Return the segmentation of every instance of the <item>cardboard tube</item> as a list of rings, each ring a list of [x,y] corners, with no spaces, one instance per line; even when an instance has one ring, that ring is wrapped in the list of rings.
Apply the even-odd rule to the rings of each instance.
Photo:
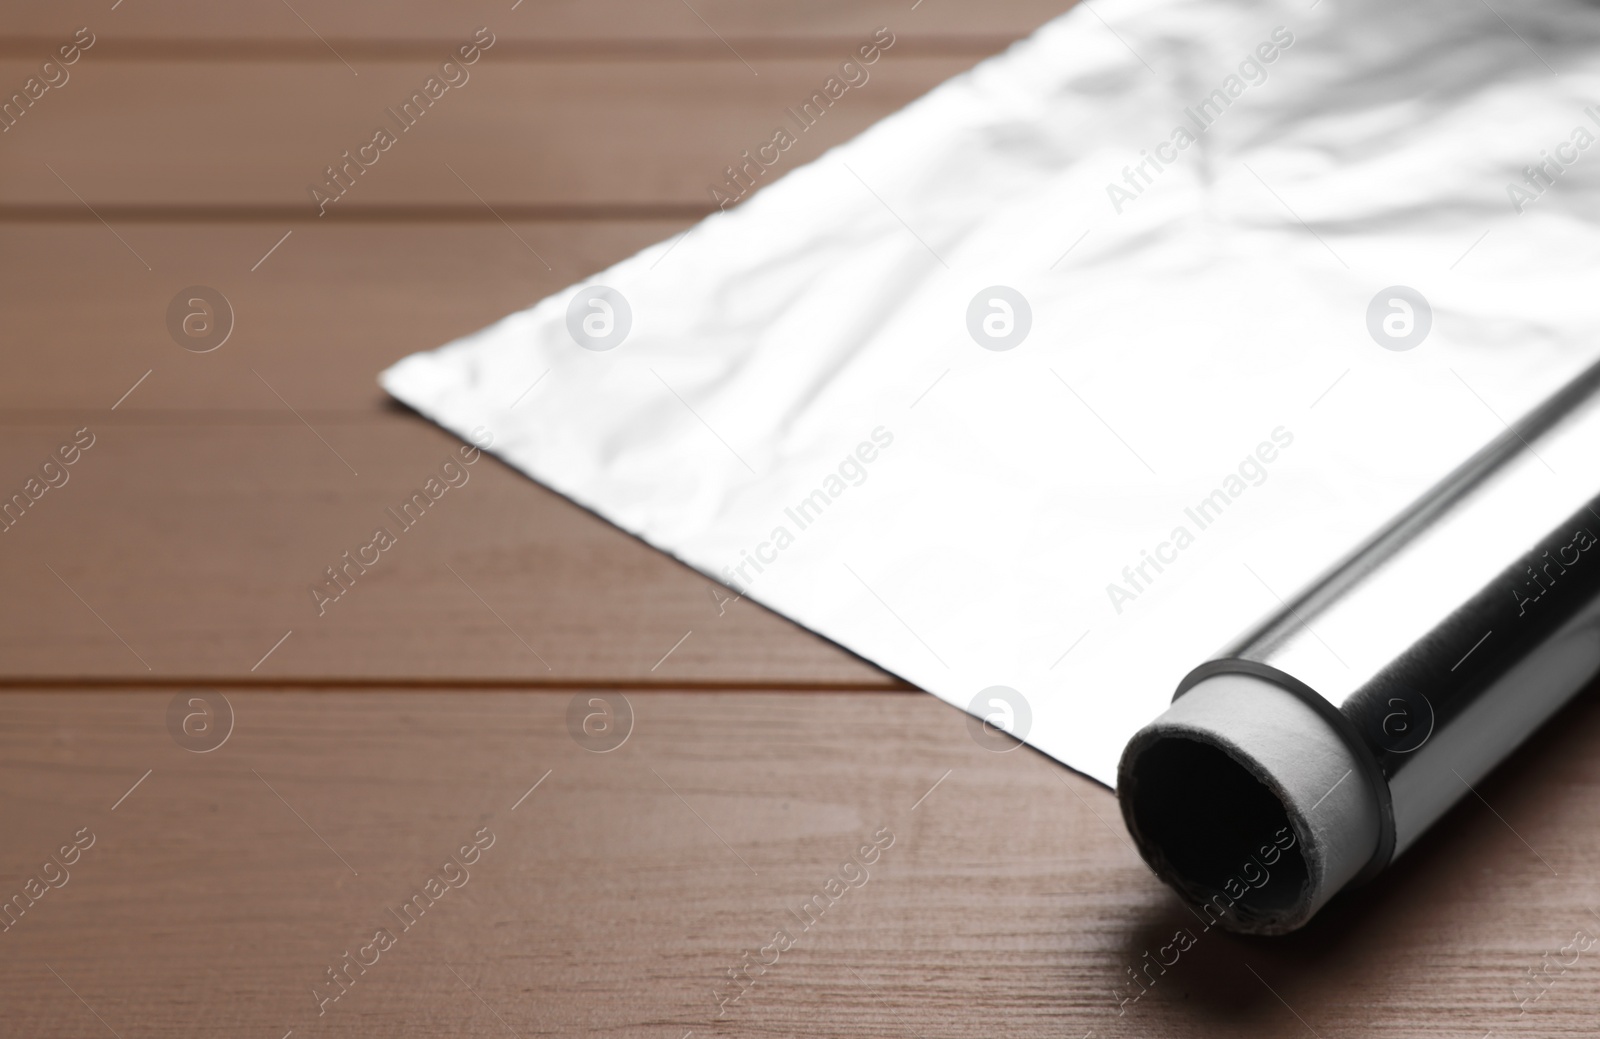
[[[1362,871],[1378,844],[1380,829],[1378,801],[1369,779],[1335,727],[1301,698],[1253,675],[1222,674],[1197,684],[1155,723],[1138,733],[1125,756],[1118,789],[1129,828],[1155,873],[1206,912],[1208,928],[1213,921],[1231,930],[1280,934],[1301,925]]]

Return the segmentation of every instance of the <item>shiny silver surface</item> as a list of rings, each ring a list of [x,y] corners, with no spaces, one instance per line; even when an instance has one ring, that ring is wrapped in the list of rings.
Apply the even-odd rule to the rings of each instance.
[[[1600,671],[1600,416],[1600,365],[1588,370],[1482,450],[1328,573],[1183,681],[1178,695],[1209,674],[1240,670],[1271,678],[1300,695],[1320,697],[1349,722],[1342,728],[1388,783],[1390,833],[1373,864],[1377,869],[1409,845],[1442,813]]]

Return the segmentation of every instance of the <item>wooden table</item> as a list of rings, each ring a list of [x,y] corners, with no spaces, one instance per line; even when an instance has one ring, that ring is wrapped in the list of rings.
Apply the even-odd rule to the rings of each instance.
[[[720,602],[709,582],[492,461],[320,616],[308,589],[456,447],[453,438],[384,400],[373,374],[398,358],[477,328],[685,227],[707,211],[723,170],[882,25],[896,38],[871,75],[787,156],[790,169],[1057,14],[1044,0],[980,4],[699,0],[422,3],[5,0],[0,89],[38,94],[0,123],[0,305],[5,316],[0,495],[24,494],[0,531],[0,900],[0,1034],[35,1037],[530,1035],[1101,1036],[1594,1034],[1599,1014],[1600,705],[1586,697],[1378,883],[1286,940],[1206,934],[1129,849],[1111,793],[1029,751],[980,748],[957,712],[752,604]],[[434,74],[462,78],[320,216],[310,188]],[[177,322],[192,285],[222,294],[235,315],[228,338]],[[1183,927],[1198,938],[1146,991],[1131,982]],[[483,25],[494,40],[467,69],[439,70]]]

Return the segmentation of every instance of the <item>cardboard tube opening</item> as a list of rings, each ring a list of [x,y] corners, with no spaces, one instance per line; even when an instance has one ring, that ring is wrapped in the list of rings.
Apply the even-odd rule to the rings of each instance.
[[[1294,833],[1287,809],[1268,785],[1222,749],[1182,734],[1155,739],[1134,761],[1123,803],[1155,873],[1196,906],[1209,906],[1225,927],[1227,916],[1269,921],[1292,912],[1303,901],[1310,878],[1299,844],[1282,839]],[[1258,854],[1263,843],[1276,848],[1271,865],[1262,863]]]
[[[1379,844],[1379,802],[1356,758],[1332,724],[1291,692],[1251,675],[1223,674],[1202,680],[1131,740],[1120,763],[1118,791],[1123,816],[1140,851],[1156,875],[1204,913],[1207,923],[1246,933],[1281,934],[1298,928],[1361,871]]]

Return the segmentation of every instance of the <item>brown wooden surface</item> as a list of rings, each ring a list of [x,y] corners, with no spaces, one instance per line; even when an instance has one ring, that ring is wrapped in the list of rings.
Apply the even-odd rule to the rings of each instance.
[[[87,426],[97,442],[0,542],[0,901],[14,896],[81,827],[96,837],[67,879],[0,935],[0,1034],[24,1036],[664,1036],[1446,1036],[1594,1034],[1600,945],[1561,965],[1576,931],[1600,936],[1599,705],[1588,695],[1378,882],[1289,939],[1257,942],[1209,932],[1137,1003],[1127,977],[1194,921],[1129,849],[1111,793],[1025,749],[996,754],[974,743],[962,715],[748,602],[718,606],[707,580],[489,459],[321,617],[307,588],[456,446],[452,438],[383,399],[373,375],[395,359],[470,331],[685,228],[711,205],[706,187],[881,24],[898,42],[781,167],[787,171],[1043,22],[1059,5],[698,0],[426,3],[72,1],[0,4],[0,89],[13,89],[81,24],[97,44],[0,142],[1,493],[16,492],[62,439]],[[479,24],[498,35],[472,76],[320,220],[306,184]],[[166,302],[195,283],[226,293],[238,316],[230,342],[208,355],[180,350],[165,329]],[[388,915],[482,826],[496,836],[467,881],[405,932]],[[222,691],[237,715],[229,741],[207,754],[184,749],[169,731],[169,705]],[[884,826],[895,838],[863,883],[803,934],[789,916]],[[623,689],[635,714],[628,742],[607,754],[585,749],[568,715]],[[321,1016],[311,987],[384,926],[400,938]],[[720,1017],[714,993],[735,994],[726,973],[785,927],[800,940]]]
[[[97,437],[63,486],[49,491],[5,533],[0,560],[0,653],[11,676],[92,676],[98,680],[301,681],[331,677],[391,681],[492,679],[532,685],[579,681],[672,686],[690,682],[891,687],[894,680],[748,601],[728,603],[719,586],[485,456],[408,531],[388,516],[459,448],[459,441],[407,413],[305,413],[313,433],[238,365],[272,411],[171,416],[83,409],[52,421],[6,426],[0,467],[17,487],[63,438],[86,425]],[[309,590],[380,524],[397,532],[399,541],[337,601],[319,609]],[[254,672],[249,669],[289,630],[295,633]],[[290,395],[293,380],[274,373],[275,389]]]
[[[696,211],[713,209],[709,187],[727,184],[724,170],[786,125],[797,140],[768,178],[815,158],[985,56],[916,57],[892,48],[868,69],[870,79],[841,97],[813,127],[801,133],[785,112],[821,88],[859,41],[872,39],[870,26],[836,55],[761,59],[757,75],[730,54],[698,60],[509,60],[492,48],[470,68],[464,86],[448,91],[403,134],[388,114],[439,70],[425,58],[373,61],[355,78],[339,64],[302,61],[97,61],[95,48],[80,58],[64,88],[47,95],[6,133],[0,163],[8,206],[82,211],[73,191],[113,221],[129,206],[199,206],[270,207],[288,217],[318,215],[309,187],[328,183],[323,171],[386,126],[398,138],[328,211],[403,205],[481,212],[485,202],[513,215],[519,206],[669,205]],[[0,60],[0,83],[24,82],[38,63]]]
[[[75,415],[104,414],[145,371],[154,372],[116,411],[151,421],[244,421],[289,413],[249,370],[255,368],[303,414],[371,418],[386,413],[376,372],[407,355],[464,335],[685,229],[689,219],[585,220],[511,224],[515,234],[497,221],[352,223],[342,222],[129,223],[116,229],[154,270],[148,272],[108,229],[90,217],[85,223],[0,223],[0,305],[7,313],[6,331],[23,343],[49,344],[49,349],[17,350],[0,385],[0,421],[16,421],[19,414],[70,423]],[[235,330],[223,349],[200,355],[177,349],[166,325],[166,306],[176,291],[200,282],[227,295],[235,312]],[[291,236],[252,271],[286,231]],[[550,269],[528,252],[530,245],[549,261]]]
[[[168,0],[162,3],[126,1],[115,7],[100,0],[58,0],[47,5],[18,0],[6,0],[0,4],[0,23],[7,27],[7,53],[31,53],[30,48],[47,49],[58,35],[86,25],[116,42],[156,43],[184,54],[219,42],[260,41],[301,46],[316,60],[333,60],[318,35],[336,47],[343,44],[372,54],[394,43],[415,45],[451,42],[484,24],[510,40],[557,47],[579,43],[592,50],[631,44],[657,47],[683,42],[726,52],[717,37],[765,46],[770,54],[816,49],[821,42],[853,43],[861,29],[886,24],[920,39],[995,40],[1001,45],[1028,32],[1066,8],[1059,0],[1001,0],[983,5],[887,0],[695,0],[691,3],[637,3],[630,0],[460,0],[448,5],[415,0],[368,3],[316,0],[221,6],[201,0]]]
[[[1516,833],[1477,800],[1464,805],[1383,880],[1286,940],[1241,940],[1201,926],[1153,880],[1124,842],[1111,794],[1023,749],[1001,754],[979,748],[958,712],[928,697],[904,694],[634,694],[631,738],[607,755],[585,751],[566,732],[569,693],[231,692],[237,728],[224,746],[203,756],[178,749],[164,727],[168,692],[0,696],[5,883],[14,886],[82,826],[96,837],[67,880],[0,937],[8,1036],[330,1036],[533,1035],[1064,1036],[1446,1036],[1594,1034],[1597,949],[1578,958],[1521,1017],[1512,983],[1581,930],[1600,935],[1594,870],[1600,709],[1590,698],[1480,791]],[[406,900],[483,826],[496,838],[465,881],[404,932],[386,911]],[[883,826],[895,837],[868,876],[804,932],[791,915]],[[320,1018],[311,985],[382,926],[397,942]],[[797,941],[719,1021],[714,991],[732,994],[725,974],[781,928]],[[1118,1008],[1128,969],[1181,928],[1197,941],[1140,1000]]]

